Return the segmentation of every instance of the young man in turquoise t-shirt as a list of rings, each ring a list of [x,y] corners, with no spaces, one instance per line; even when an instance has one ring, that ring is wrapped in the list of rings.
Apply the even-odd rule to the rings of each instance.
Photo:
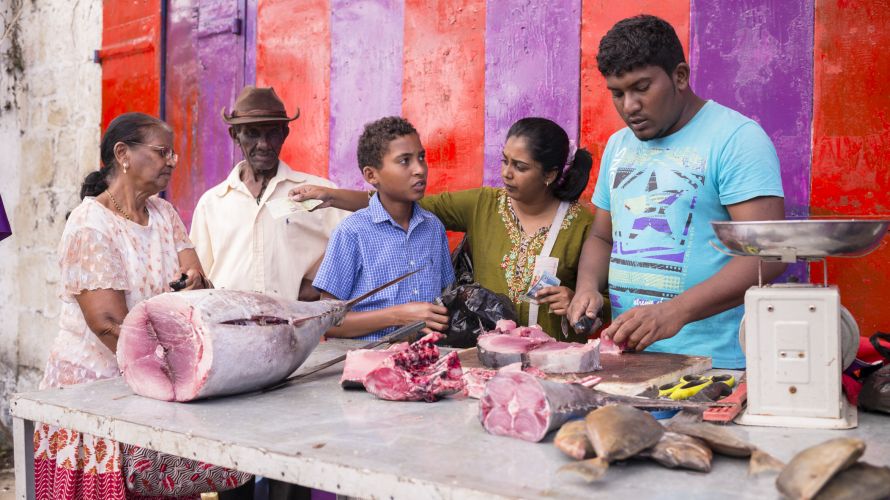
[[[716,239],[710,224],[714,220],[772,220],[784,218],[783,192],[777,155],[768,136],[757,123],[722,105],[699,98],[689,86],[689,71],[678,36],[667,22],[653,16],[639,16],[618,22],[601,40],[597,61],[617,110],[628,127],[613,134],[604,151],[593,201],[596,208],[594,224],[582,249],[576,294],[569,308],[569,317],[574,323],[583,313],[593,317],[603,304],[600,292],[608,286],[613,322],[602,334],[632,349],[710,356],[716,368],[743,368],[746,362],[738,338],[744,292],[757,282],[757,259],[727,256],[711,248],[708,241]],[[782,272],[782,265],[765,266],[765,280],[772,280]]]

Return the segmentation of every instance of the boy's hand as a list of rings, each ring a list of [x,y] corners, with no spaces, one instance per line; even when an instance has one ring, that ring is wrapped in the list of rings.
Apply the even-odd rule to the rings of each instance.
[[[538,300],[540,304],[549,304],[550,311],[557,315],[564,316],[567,312],[570,303],[574,295],[574,291],[568,287],[562,286],[552,286],[542,288],[535,296]]]
[[[598,313],[602,308],[604,304],[602,296],[599,292],[592,291],[590,292],[579,292],[574,295],[568,308],[567,313],[569,324],[574,325],[585,315],[591,318],[595,318]]]
[[[333,196],[331,189],[323,186],[311,185],[303,185],[292,189],[288,193],[291,200],[298,202],[309,200],[318,200],[323,202],[312,210],[315,210],[330,207]]]
[[[441,331],[445,330],[448,324],[449,320],[446,307],[430,303],[422,302],[410,302],[396,307],[398,324],[404,325],[419,321],[425,322],[427,326],[420,332],[425,335],[435,331]]]

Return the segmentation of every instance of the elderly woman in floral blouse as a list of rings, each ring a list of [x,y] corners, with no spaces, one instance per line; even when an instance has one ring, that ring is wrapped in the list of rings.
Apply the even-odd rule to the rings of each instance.
[[[209,285],[181,220],[171,204],[156,196],[168,183],[178,158],[172,147],[174,137],[168,125],[153,117],[139,113],[126,113],[111,121],[100,144],[103,168],[88,175],[81,189],[82,203],[71,212],[59,245],[61,297],[60,329],[50,352],[41,388],[52,388],[119,376],[115,353],[121,324],[129,309],[143,300],[171,290],[170,283],[185,274],[187,289],[202,288]],[[189,494],[216,488],[226,489],[246,481],[250,476],[214,466],[206,467],[192,461],[41,423],[35,433],[36,499],[97,499]]]
[[[501,160],[502,188],[482,188],[427,196],[419,202],[421,206],[437,215],[449,230],[467,232],[476,280],[484,287],[510,296],[523,324],[537,323],[551,336],[562,337],[561,321],[573,296],[581,247],[591,226],[593,215],[577,201],[587,184],[592,163],[591,155],[584,148],[574,151],[564,129],[550,119],[530,117],[519,120],[509,129]],[[367,204],[367,193],[314,186],[301,186],[290,192],[294,200],[318,199],[324,202],[320,207],[331,206],[355,211]],[[547,270],[560,279],[560,285],[542,288],[538,294],[539,307],[521,299],[532,284],[533,276]],[[545,247],[553,225],[555,241],[548,252]],[[570,330],[570,339],[584,339]]]

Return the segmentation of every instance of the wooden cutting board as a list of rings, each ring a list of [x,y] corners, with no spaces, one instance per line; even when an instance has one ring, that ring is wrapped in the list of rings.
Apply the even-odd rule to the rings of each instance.
[[[594,372],[577,374],[551,375],[547,378],[555,380],[571,380],[591,375],[599,376],[603,379],[595,388],[613,394],[634,396],[651,386],[657,386],[677,380],[684,375],[699,374],[711,369],[711,357],[648,352],[636,352],[631,353],[601,355],[601,363],[604,369]],[[463,367],[475,367],[482,367],[476,348],[469,348],[458,353]]]

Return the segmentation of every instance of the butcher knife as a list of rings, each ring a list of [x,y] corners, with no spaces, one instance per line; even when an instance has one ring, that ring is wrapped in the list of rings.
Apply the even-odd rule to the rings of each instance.
[[[359,349],[372,349],[386,343],[394,343],[422,330],[426,326],[426,322],[417,322],[402,327],[379,339],[360,347]],[[313,367],[297,375],[292,376],[279,383],[263,389],[262,392],[268,392],[285,386],[299,379],[344,361],[347,355],[345,354]]]

